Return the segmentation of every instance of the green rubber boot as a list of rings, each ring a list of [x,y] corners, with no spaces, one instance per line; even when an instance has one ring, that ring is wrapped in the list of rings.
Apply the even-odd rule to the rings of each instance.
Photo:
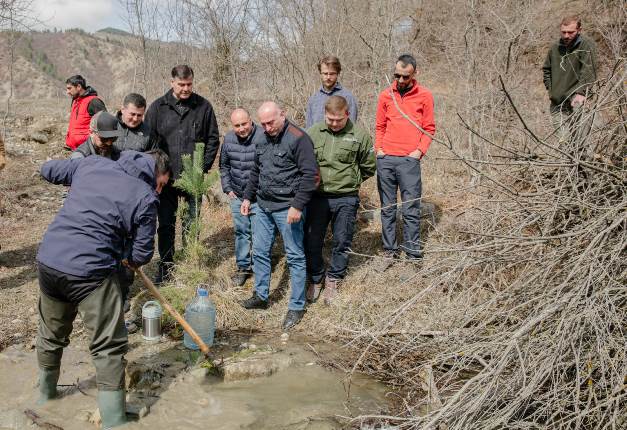
[[[102,424],[102,429],[108,429],[122,425],[127,422],[126,415],[126,408],[125,399],[126,395],[125,390],[109,391],[102,391],[98,390],[98,403]]]
[[[60,373],[60,369],[39,369],[39,390],[40,394],[39,398],[37,402],[38,405],[43,405],[49,400],[56,398],[58,394],[57,389],[57,385]]]

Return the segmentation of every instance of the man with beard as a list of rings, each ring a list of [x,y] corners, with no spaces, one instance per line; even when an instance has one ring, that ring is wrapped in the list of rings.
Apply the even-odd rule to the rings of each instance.
[[[97,155],[114,160],[119,159],[120,151],[112,145],[122,133],[119,129],[119,122],[114,116],[104,111],[95,114],[90,121],[89,131],[89,136],[87,140],[73,151],[70,157],[72,159],[83,158],[92,155]]]
[[[596,78],[595,52],[596,48],[594,42],[581,34],[581,20],[576,16],[568,16],[563,19],[560,26],[561,39],[551,46],[543,66],[543,81],[549,95],[552,125],[557,132],[560,141],[566,140],[570,134],[573,123],[573,113],[579,111],[590,95],[591,87]]]
[[[80,75],[74,75],[66,80],[66,93],[72,100],[70,116],[68,128],[66,136],[66,147],[73,151],[85,141],[89,134],[89,128],[90,120],[96,113],[107,110],[105,105],[98,95],[95,89],[87,85],[85,79]]]
[[[422,188],[421,175],[421,160],[427,151],[435,131],[433,96],[428,89],[417,83],[417,63],[413,56],[404,53],[397,60],[394,71],[394,83],[380,93],[376,113],[376,135],[374,148],[376,155],[377,181],[381,207],[383,253],[374,269],[383,273],[399,257],[400,251],[404,250],[407,260],[415,262],[420,261],[422,257],[420,245],[420,204]],[[397,205],[397,194],[400,189],[403,226],[403,242],[399,245],[396,235]]]

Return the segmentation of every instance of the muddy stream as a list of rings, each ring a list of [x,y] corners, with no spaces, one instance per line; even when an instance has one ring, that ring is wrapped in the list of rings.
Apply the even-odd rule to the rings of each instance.
[[[132,422],[121,428],[140,429],[344,429],[351,418],[363,414],[377,414],[387,410],[386,387],[362,375],[353,375],[349,384],[345,373],[324,364],[320,357],[330,357],[336,347],[328,344],[313,343],[294,334],[288,340],[277,337],[230,335],[226,338],[218,338],[213,350],[213,361],[200,365],[203,359],[183,347],[182,343],[164,339],[156,344],[145,343],[139,334],[130,335],[130,350],[127,356],[127,411]],[[62,397],[39,407],[35,405],[37,370],[36,354],[31,344],[14,345],[0,353],[0,429],[47,428],[48,423],[65,430],[97,428],[95,372],[88,353],[85,338],[75,339],[65,351],[59,383]],[[33,413],[38,417],[39,425],[33,423]]]

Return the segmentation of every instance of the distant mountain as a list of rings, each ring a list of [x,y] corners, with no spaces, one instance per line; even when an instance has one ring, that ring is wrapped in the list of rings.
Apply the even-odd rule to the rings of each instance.
[[[97,31],[96,33],[106,33],[120,36],[133,37],[132,33],[127,32],[127,31],[115,28],[109,27],[107,27]]]

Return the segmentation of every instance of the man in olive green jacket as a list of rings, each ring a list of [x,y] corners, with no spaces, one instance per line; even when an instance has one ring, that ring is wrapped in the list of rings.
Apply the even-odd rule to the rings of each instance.
[[[322,250],[328,225],[332,224],[333,247],[326,275],[323,298],[325,303],[329,305],[337,293],[338,283],[345,275],[348,264],[348,251],[351,246],[359,203],[359,189],[362,182],[375,174],[376,168],[372,140],[366,131],[354,125],[349,118],[349,105],[344,97],[333,95],[325,102],[325,121],[314,124],[307,132],[313,141],[315,154],[319,167],[320,182],[317,190],[307,206],[305,233],[305,247],[310,284],[307,290],[307,298],[311,303],[318,298],[325,272]]]
[[[574,125],[572,116],[573,112],[578,112],[590,94],[592,84],[596,80],[595,45],[593,41],[581,35],[581,20],[576,16],[570,16],[563,19],[560,26],[561,39],[551,46],[543,66],[543,81],[548,92],[551,104],[550,108],[553,125],[562,141],[569,133],[569,129]]]

